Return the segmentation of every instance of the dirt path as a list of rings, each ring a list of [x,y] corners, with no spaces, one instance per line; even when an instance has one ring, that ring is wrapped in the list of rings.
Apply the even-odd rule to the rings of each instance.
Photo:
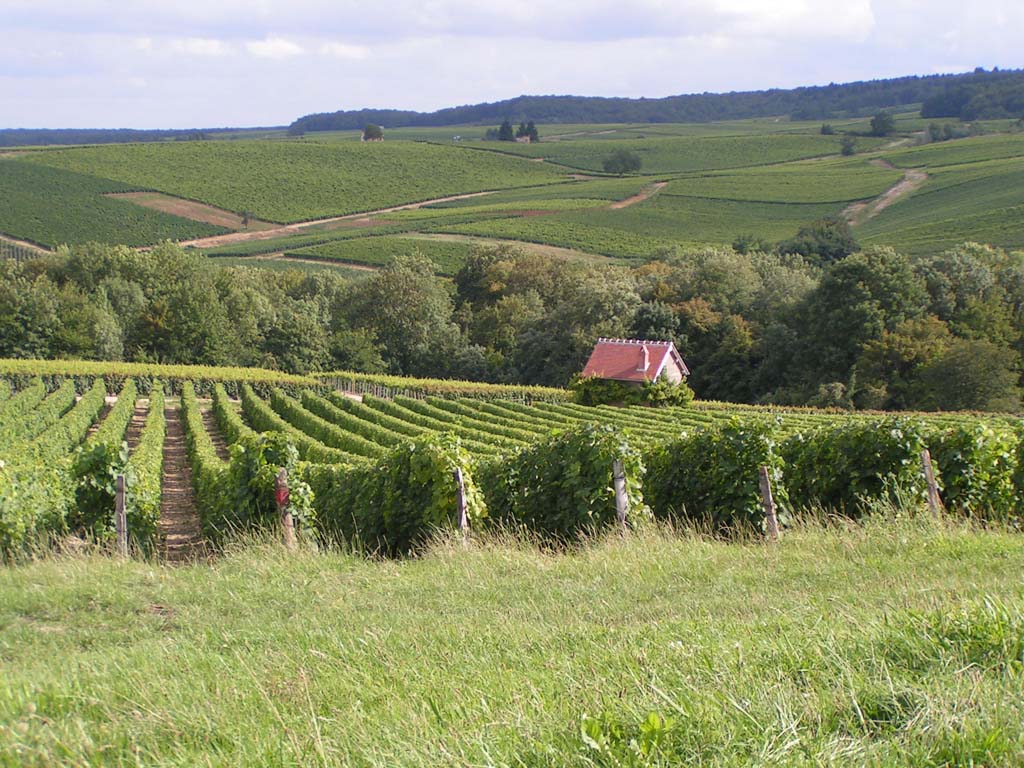
[[[211,407],[201,407],[201,413],[204,425],[218,455],[223,460],[227,460],[231,457],[226,440],[220,430]]]
[[[125,434],[125,439],[128,444],[129,452],[133,452],[138,446],[149,410],[149,399],[137,399],[135,405],[134,411]]]
[[[46,254],[54,252],[37,244],[15,238],[4,234],[0,234],[0,241],[6,242],[21,247],[35,251],[41,254]]]
[[[882,211],[899,200],[921,187],[928,178],[928,174],[919,168],[903,169],[903,178],[874,200],[854,203],[850,205],[843,211],[843,215],[851,225],[861,224],[875,217]],[[891,170],[898,170],[893,164],[883,158],[876,158],[870,161],[873,165]]]
[[[156,192],[130,192],[126,193],[111,193],[104,196],[128,201],[137,205],[184,218],[236,230],[260,231],[274,228],[278,225],[253,218],[248,219],[248,225],[243,225],[243,219],[239,214],[209,205]]]
[[[202,556],[205,550],[199,518],[196,510],[191,469],[188,462],[185,438],[179,410],[176,403],[165,407],[167,429],[163,452],[163,465],[161,507],[158,528],[165,558],[171,562],[185,562]]]
[[[259,231],[238,232],[205,238],[183,241],[179,245],[206,248],[251,241],[270,239],[300,233],[307,229],[328,228],[329,225],[341,222],[347,222],[357,226],[372,225],[371,217],[399,211],[418,209],[428,205],[495,194],[489,191],[456,195],[396,206],[360,213],[296,223]]]
[[[609,135],[619,132],[619,129],[610,129],[595,132],[591,131],[583,131],[559,134],[553,134],[546,136],[540,138],[540,142],[553,142],[568,138],[583,136],[590,136]]]
[[[97,432],[101,425],[106,419],[118,398],[108,395],[105,399],[104,405],[98,417],[88,428],[83,443],[90,438]],[[76,398],[76,401],[81,398]]]
[[[662,189],[667,186],[668,182],[656,182],[645,187],[637,194],[623,200],[612,203],[608,207],[609,210],[617,210],[626,208],[644,201],[656,194]]]

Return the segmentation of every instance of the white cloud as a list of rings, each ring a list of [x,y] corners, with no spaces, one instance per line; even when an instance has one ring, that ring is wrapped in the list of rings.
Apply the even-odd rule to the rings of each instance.
[[[201,57],[220,57],[230,54],[230,47],[219,39],[191,37],[193,38],[175,38],[167,41],[167,48],[171,53],[179,55]]]
[[[277,59],[284,59],[304,54],[304,49],[295,42],[279,37],[268,37],[261,41],[250,41],[245,43],[246,50],[252,55],[260,58]]]
[[[369,49],[364,46],[354,45],[332,41],[323,44],[319,50],[320,54],[334,58],[346,60],[361,60],[366,58],[369,54]]]

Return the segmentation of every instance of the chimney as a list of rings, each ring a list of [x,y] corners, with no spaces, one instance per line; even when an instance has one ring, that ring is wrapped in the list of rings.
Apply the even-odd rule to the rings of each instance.
[[[641,349],[642,351],[642,357],[637,369],[638,372],[646,372],[649,365],[649,354],[647,344],[643,344]]]

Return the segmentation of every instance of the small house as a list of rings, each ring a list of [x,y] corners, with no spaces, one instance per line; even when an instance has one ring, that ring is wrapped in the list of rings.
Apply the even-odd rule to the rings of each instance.
[[[597,378],[641,385],[663,377],[672,383],[679,383],[691,373],[671,341],[632,340],[599,338],[582,373],[583,378]]]

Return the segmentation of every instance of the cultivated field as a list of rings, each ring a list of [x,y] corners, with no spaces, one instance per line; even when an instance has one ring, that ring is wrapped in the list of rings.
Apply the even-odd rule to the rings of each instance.
[[[729,528],[760,530],[767,524],[757,475],[763,466],[770,471],[783,520],[802,509],[831,509],[854,518],[879,499],[915,503],[927,491],[920,453],[929,447],[940,470],[942,503],[956,514],[992,521],[1019,521],[1022,443],[1015,418],[961,414],[913,414],[897,417],[700,403],[685,408],[591,407],[573,404],[567,390],[345,374],[298,377],[257,370],[74,362],[4,361],[0,407],[4,488],[0,501],[0,544],[10,556],[67,532],[108,537],[115,505],[108,481],[152,441],[147,460],[129,473],[129,529],[142,551],[168,551],[179,517],[193,521],[182,550],[229,540],[235,531],[262,526],[275,519],[271,467],[285,466],[295,482],[295,514],[312,536],[381,553],[414,552],[433,531],[458,524],[454,470],[463,472],[467,519],[472,528],[515,527],[562,541],[610,525],[621,512],[612,492],[612,463],[622,460],[633,525],[652,519],[694,519]],[[136,509],[135,482],[145,489],[142,508]]]
[[[928,124],[911,113],[896,116],[896,134],[882,139],[858,135],[854,157],[839,156],[842,131],[867,132],[865,119],[832,121],[837,135],[820,135],[820,123],[764,119],[706,124],[542,125],[542,141],[533,145],[483,141],[484,126],[389,130],[384,144],[360,144],[357,132],[311,134],[301,139],[278,137],[24,151],[0,161],[0,186],[11,203],[0,214],[0,234],[49,246],[98,240],[148,246],[164,239],[192,242],[212,255],[238,257],[279,253],[308,263],[319,260],[377,267],[409,241],[378,237],[384,235],[455,235],[495,241],[508,240],[567,249],[575,256],[643,260],[659,249],[728,244],[747,234],[772,242],[792,237],[798,228],[821,216],[847,215],[862,243],[890,245],[914,254],[932,253],[969,239],[1014,249],[1024,245],[1024,185],[1019,177],[1024,154],[1024,135],[1006,120],[979,124],[989,135],[917,146]],[[614,150],[634,151],[643,161],[640,172],[620,178],[603,173],[603,163]],[[429,246],[443,275],[456,271],[466,250],[451,246]],[[423,208],[395,211],[395,207],[425,201]],[[63,202],[59,210],[50,203],[57,194]]]

